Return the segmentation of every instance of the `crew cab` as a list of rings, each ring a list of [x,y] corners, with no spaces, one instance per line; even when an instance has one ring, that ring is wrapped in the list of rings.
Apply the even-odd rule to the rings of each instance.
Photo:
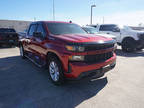
[[[115,35],[116,37],[116,38],[118,45],[121,45],[122,46],[122,50],[126,52],[132,52],[136,50],[140,50],[144,48],[144,31],[141,31],[135,30],[132,28],[128,26],[119,27],[118,25],[114,24],[104,24],[100,25],[97,25],[97,32],[102,33]]]
[[[19,44],[18,43],[18,35],[14,29],[10,28],[0,28],[0,46],[5,45],[9,45],[10,46]]]
[[[76,24],[67,22],[49,21],[37,21],[39,22],[34,22],[30,24],[28,31],[25,37],[21,39],[20,40],[20,54],[22,58],[28,58],[38,66],[41,67],[46,66],[51,80],[54,84],[61,84],[66,81],[64,80],[67,79],[80,79],[84,77],[100,77],[104,75],[104,73],[114,68],[116,63],[116,54],[114,53],[115,47],[115,41],[110,38],[108,38],[100,36],[96,36],[91,34],[87,34],[81,27]]]

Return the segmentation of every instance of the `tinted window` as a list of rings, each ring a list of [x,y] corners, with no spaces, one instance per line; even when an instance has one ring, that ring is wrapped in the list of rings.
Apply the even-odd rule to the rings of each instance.
[[[31,25],[29,30],[28,35],[31,36],[33,35],[33,31],[34,33],[36,29],[36,25],[32,24],[34,25]]]
[[[100,31],[112,31],[117,28],[118,28],[117,25],[101,25],[100,27]]]
[[[75,24],[67,23],[47,23],[48,28],[51,34],[57,35],[64,34],[86,34],[86,32],[79,26]]]
[[[46,36],[45,30],[44,29],[42,25],[40,25],[42,24],[38,25],[37,30],[37,32],[41,32],[44,37]]]

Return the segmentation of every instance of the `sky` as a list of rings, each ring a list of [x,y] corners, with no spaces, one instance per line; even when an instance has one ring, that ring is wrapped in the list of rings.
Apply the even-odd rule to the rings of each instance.
[[[135,25],[135,26],[141,23],[144,23],[144,0],[54,0],[55,4],[55,20],[60,21],[71,21],[80,25],[85,25],[90,23],[90,9],[91,5],[95,4],[96,6],[93,10],[93,24],[102,24],[103,22],[109,24],[116,23],[114,24],[125,25]],[[0,3],[0,19],[17,20],[35,21],[34,20],[34,19],[39,20],[53,20],[53,0],[1,0]]]

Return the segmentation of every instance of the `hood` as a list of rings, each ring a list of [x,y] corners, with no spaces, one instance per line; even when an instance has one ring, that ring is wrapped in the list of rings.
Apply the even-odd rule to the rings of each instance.
[[[105,34],[98,34],[100,33],[97,34],[95,35],[102,36],[109,38],[116,38],[116,36],[115,35]]]
[[[129,30],[121,29],[124,31],[131,32],[135,33],[144,34],[144,31],[136,30]]]
[[[91,34],[65,34],[63,35],[57,35],[53,36],[55,37],[62,40],[75,43],[86,42],[96,42],[109,41],[113,39],[102,36]]]

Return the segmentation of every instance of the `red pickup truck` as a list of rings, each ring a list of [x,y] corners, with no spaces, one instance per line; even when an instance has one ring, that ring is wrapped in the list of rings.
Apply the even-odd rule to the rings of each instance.
[[[116,46],[115,42],[116,43],[113,39],[100,36],[101,37],[91,34],[87,34],[81,27],[76,24],[71,23],[67,22],[47,21],[37,21],[39,22],[34,22],[30,24],[26,37],[20,39],[20,54],[22,58],[27,58],[29,59],[33,62],[40,67],[46,66],[48,68],[48,72],[51,80],[54,84],[62,84],[65,80],[66,79],[79,79],[85,77],[102,77],[106,71],[108,71],[114,68],[116,63],[116,55],[114,52]]]

